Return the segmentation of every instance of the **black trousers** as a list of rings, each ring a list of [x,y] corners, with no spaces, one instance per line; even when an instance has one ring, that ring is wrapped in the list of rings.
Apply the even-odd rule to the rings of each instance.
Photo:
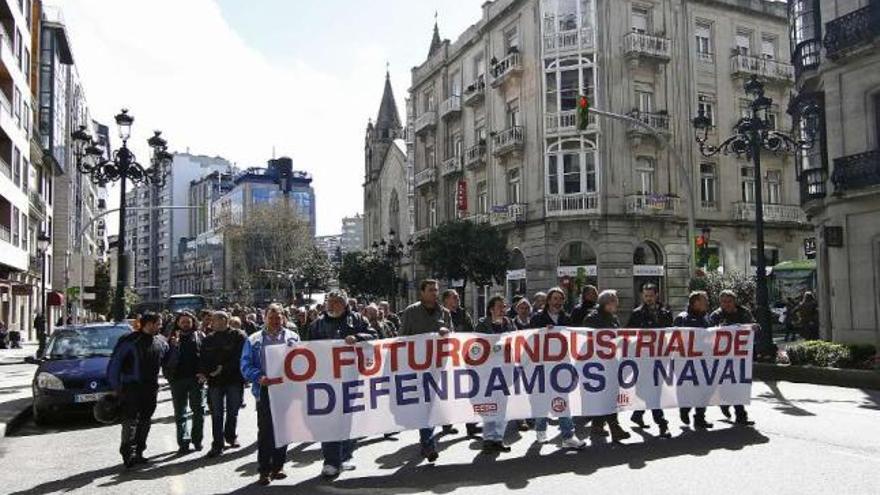
[[[266,475],[275,472],[281,471],[287,455],[287,445],[279,447],[275,447],[274,431],[270,406],[269,393],[267,387],[261,387],[260,394],[257,404],[258,436],[258,472],[262,475]]]
[[[694,420],[700,420],[704,421],[705,419],[706,407],[696,407],[695,410]],[[680,408],[680,413],[684,415],[689,415],[692,408]]]
[[[651,412],[654,423],[658,425],[663,425],[668,423],[665,419],[664,413],[662,409],[652,409]],[[631,419],[634,421],[641,421],[646,411],[642,410],[632,412]]]
[[[140,455],[145,451],[147,438],[150,430],[152,416],[155,411],[157,403],[158,384],[125,384],[122,389],[121,399],[122,415],[122,426],[120,446],[120,453],[124,460],[136,455]]]

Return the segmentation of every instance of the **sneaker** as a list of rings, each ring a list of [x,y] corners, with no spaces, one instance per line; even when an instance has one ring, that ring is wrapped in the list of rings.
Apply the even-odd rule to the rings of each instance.
[[[239,448],[240,446],[241,445],[237,442],[237,438],[234,438],[230,440],[226,440],[226,444],[227,443],[229,448]]]
[[[340,467],[342,471],[352,471],[356,469],[356,467],[353,463],[349,462],[343,462],[341,466]]]
[[[286,472],[285,474],[283,470],[280,470],[272,472],[270,476],[272,480],[279,480],[286,479],[287,477]]]
[[[436,461],[439,457],[435,447],[431,446],[432,447],[422,447],[421,452],[422,455],[427,461],[432,463]]]
[[[546,430],[542,431],[536,431],[536,442],[542,444],[547,442],[548,436]]]
[[[722,413],[725,418],[730,419],[731,417],[730,410],[730,406],[720,406],[720,409]]]
[[[714,425],[712,423],[708,422],[703,418],[699,418],[695,419],[694,424],[695,428],[700,429],[709,429],[713,428]]]
[[[264,486],[268,486],[271,482],[271,478],[269,474],[261,474],[257,482],[258,485]]]
[[[321,474],[326,477],[334,477],[338,476],[340,471],[337,467],[327,464],[325,464],[322,469]]]
[[[579,450],[586,448],[586,443],[574,436],[571,437],[567,438],[562,441],[562,448],[566,449],[570,449]]]

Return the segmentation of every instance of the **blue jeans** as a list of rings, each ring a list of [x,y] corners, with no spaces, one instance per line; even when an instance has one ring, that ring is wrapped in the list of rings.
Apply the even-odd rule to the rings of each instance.
[[[212,447],[216,449],[223,447],[225,441],[231,444],[236,440],[237,417],[243,400],[243,388],[241,384],[233,384],[235,385],[213,386],[209,387],[208,392],[211,409],[213,442]]]
[[[483,424],[483,436],[484,440],[489,441],[502,442],[509,422],[501,419],[500,421],[485,421]]]
[[[286,459],[287,451],[287,445],[275,448],[274,431],[270,406],[269,393],[267,387],[263,386],[260,389],[260,394],[257,404],[258,436],[258,472],[262,475],[267,475],[281,470]]]
[[[352,457],[352,455],[355,445],[356,440],[350,439],[350,440],[331,442],[322,442],[321,447],[324,459],[324,465],[330,465],[338,469],[341,467],[342,463],[349,461]]]
[[[203,438],[204,410],[204,387],[197,382],[195,378],[183,378],[170,382],[175,421],[178,447],[186,447],[190,442],[201,446]],[[190,418],[192,422],[192,432],[187,428]]]
[[[563,439],[567,439],[573,437],[575,428],[571,417],[558,417],[560,433]],[[535,418],[535,431],[547,431],[548,418]]]
[[[433,434],[434,430],[433,426],[428,428],[423,428],[419,430],[420,443],[423,448],[432,448],[436,449],[436,445]]]

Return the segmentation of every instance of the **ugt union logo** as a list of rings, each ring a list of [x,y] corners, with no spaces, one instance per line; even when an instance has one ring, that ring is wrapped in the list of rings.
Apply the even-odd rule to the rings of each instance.
[[[567,408],[567,401],[560,397],[555,397],[551,402],[551,406],[552,410],[556,413],[560,413],[564,412]]]

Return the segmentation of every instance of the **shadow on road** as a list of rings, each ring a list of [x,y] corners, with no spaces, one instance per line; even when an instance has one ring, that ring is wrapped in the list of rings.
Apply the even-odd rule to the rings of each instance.
[[[592,447],[581,453],[559,450],[547,455],[539,455],[537,449],[532,449],[523,457],[499,460],[493,455],[478,453],[471,463],[451,465],[420,464],[414,446],[406,446],[393,456],[409,456],[410,461],[394,472],[384,476],[349,478],[331,483],[318,476],[294,485],[279,484],[262,487],[251,485],[233,492],[237,494],[260,493],[302,493],[379,492],[389,494],[406,494],[430,491],[439,494],[448,493],[460,488],[503,483],[507,490],[526,489],[532,479],[566,473],[573,473],[585,476],[607,467],[627,465],[632,469],[642,469],[652,461],[679,456],[703,456],[714,450],[740,450],[748,446],[767,443],[770,439],[752,428],[730,428],[724,430],[685,434],[670,440],[653,440],[629,446],[604,445]]]

